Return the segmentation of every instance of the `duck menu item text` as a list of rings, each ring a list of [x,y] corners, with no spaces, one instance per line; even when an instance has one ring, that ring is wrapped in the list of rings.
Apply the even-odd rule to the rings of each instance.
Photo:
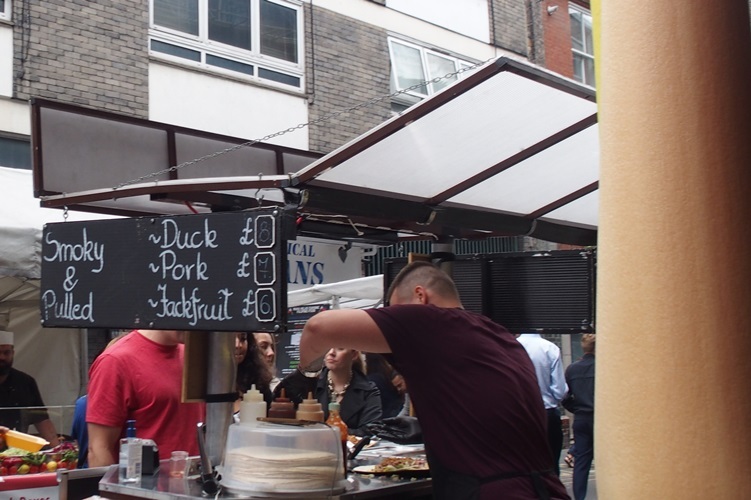
[[[286,239],[294,236],[294,225],[287,214],[278,209],[266,208],[252,211],[46,224],[43,233],[40,305],[43,327],[132,328],[178,330],[253,331],[281,331],[286,311]]]

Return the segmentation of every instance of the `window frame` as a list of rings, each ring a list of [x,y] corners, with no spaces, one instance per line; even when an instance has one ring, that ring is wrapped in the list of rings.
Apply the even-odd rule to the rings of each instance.
[[[31,149],[31,138],[27,136],[15,134],[8,132],[0,132],[0,146],[6,145],[5,148],[0,147],[0,151],[3,151],[7,155],[9,150],[13,148],[6,147],[11,143],[15,143],[15,146],[24,148],[28,148],[28,156],[24,155],[21,157],[17,156],[16,159],[22,161],[13,164],[0,160],[0,166],[7,168],[11,168],[23,170],[32,170],[33,165],[33,161]],[[3,156],[1,153],[0,158]]]
[[[4,0],[3,8],[0,11],[0,20],[11,21],[12,19],[12,0]]]
[[[197,67],[211,72],[300,92],[304,92],[305,86],[304,7],[301,0],[265,0],[271,3],[292,9],[296,12],[297,50],[297,63],[288,61],[260,53],[261,41],[260,0],[250,0],[251,36],[251,51],[209,39],[209,0],[198,0],[198,36],[155,24],[154,19],[155,0],[149,0],[149,53],[151,57],[175,63]],[[198,61],[152,49],[152,41],[164,43],[182,49],[198,53]],[[207,62],[209,55],[235,63],[252,67],[252,74],[233,70]],[[277,74],[289,80],[298,80],[298,85],[262,77],[258,75],[271,73]]]
[[[433,56],[452,61],[454,64],[454,71],[458,71],[465,67],[472,66],[474,62],[456,56],[396,37],[388,37],[389,56],[391,65],[391,78],[392,92],[405,90],[399,86],[394,48],[394,44],[398,44],[410,48],[415,49],[419,51],[421,64],[427,89],[426,94],[413,90],[405,92],[394,98],[395,104],[409,106],[435,94],[446,87],[435,89],[436,84],[431,81],[435,78],[444,76],[446,73],[438,75],[432,75],[430,72],[429,56]],[[467,75],[462,73],[457,75],[457,80],[464,79]],[[454,82],[445,82],[446,86]]]
[[[592,81],[588,81],[586,68],[582,65],[580,74],[583,76],[581,83],[594,87],[596,82],[594,80],[595,75],[594,70],[595,65],[594,48],[594,34],[592,31],[592,53],[574,48],[573,37],[571,46],[572,54],[572,66],[574,78],[579,81],[576,77],[576,73],[575,69],[577,62],[575,55],[592,62]],[[591,26],[593,26],[593,21],[591,12],[574,4],[569,3],[569,17],[570,19],[573,13],[577,13],[583,18],[586,16],[589,20]],[[586,33],[584,29],[584,23],[582,23],[582,30],[580,34],[583,40],[586,41]]]

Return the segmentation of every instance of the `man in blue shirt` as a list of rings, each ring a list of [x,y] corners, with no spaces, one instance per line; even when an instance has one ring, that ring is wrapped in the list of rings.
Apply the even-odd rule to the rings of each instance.
[[[537,334],[522,334],[517,337],[518,342],[524,347],[533,362],[539,387],[542,395],[544,405],[547,413],[548,439],[552,455],[552,466],[558,476],[560,474],[559,461],[563,443],[563,436],[560,411],[558,407],[567,392],[567,386],[564,375],[560,350],[556,345]]]

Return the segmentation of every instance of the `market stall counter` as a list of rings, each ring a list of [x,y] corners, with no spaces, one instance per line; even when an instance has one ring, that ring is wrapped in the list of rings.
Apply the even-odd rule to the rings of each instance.
[[[43,498],[58,499],[59,493],[57,477],[55,473],[47,472],[43,473],[24,475],[4,476],[0,477],[0,500],[7,500],[25,498],[30,499]]]
[[[420,445],[409,445],[405,446],[387,442],[381,442],[371,448],[361,452],[356,459],[349,461],[345,490],[331,494],[291,493],[261,494],[250,496],[240,495],[226,489],[221,489],[215,498],[265,498],[353,500],[380,499],[432,499],[432,483],[428,472],[403,471],[385,472],[371,472],[371,467],[379,464],[387,457],[424,457],[424,448]],[[143,475],[140,484],[119,482],[117,465],[111,466],[99,483],[99,495],[112,500],[144,498],[158,500],[178,500],[206,498],[200,480],[200,458],[191,456],[188,477],[171,477],[169,460],[163,460],[157,473],[153,475]],[[370,471],[363,473],[353,472],[353,470]]]

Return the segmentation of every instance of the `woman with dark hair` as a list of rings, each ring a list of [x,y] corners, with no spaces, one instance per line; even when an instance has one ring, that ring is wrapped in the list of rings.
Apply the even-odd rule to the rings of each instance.
[[[378,388],[381,396],[383,417],[386,418],[398,416],[405,404],[405,397],[404,392],[400,391],[395,385],[394,380],[399,375],[385,358],[380,354],[366,353],[367,378],[375,384]]]
[[[240,402],[244,393],[250,389],[253,385],[262,393],[267,405],[271,403],[272,399],[272,394],[269,385],[273,376],[269,367],[265,361],[255,341],[249,342],[249,336],[247,332],[237,332],[235,340],[235,361],[237,364],[236,387],[239,397],[234,406],[235,414],[239,411],[240,406]]]
[[[272,392],[281,380],[276,376],[276,347],[274,335],[268,332],[254,332],[253,335],[263,358],[269,366],[272,377],[270,384],[270,388]]]

